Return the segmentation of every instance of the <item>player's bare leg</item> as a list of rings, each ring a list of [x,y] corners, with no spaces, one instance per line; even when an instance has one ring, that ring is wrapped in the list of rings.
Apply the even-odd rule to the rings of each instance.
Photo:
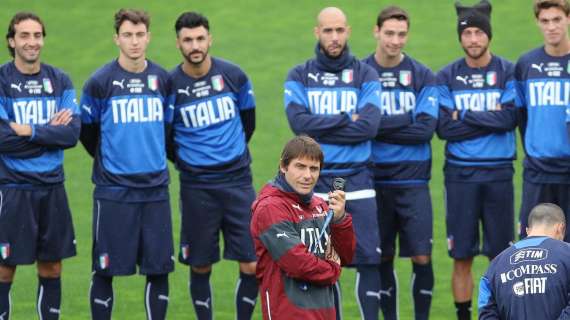
[[[37,261],[37,267],[39,279],[37,297],[37,310],[40,315],[40,319],[53,320],[59,319],[61,300],[61,279],[60,279],[62,268],[61,261],[50,262],[44,261]]]
[[[457,310],[458,319],[470,319],[471,313],[471,299],[474,286],[471,271],[473,260],[473,258],[469,258],[465,259],[454,259],[454,267],[452,277],[452,287],[453,295]]]
[[[240,271],[239,278],[236,285],[236,294],[235,299],[237,320],[247,320],[251,319],[256,303],[258,292],[258,284],[255,276],[256,266],[256,262],[239,262],[239,269]]]

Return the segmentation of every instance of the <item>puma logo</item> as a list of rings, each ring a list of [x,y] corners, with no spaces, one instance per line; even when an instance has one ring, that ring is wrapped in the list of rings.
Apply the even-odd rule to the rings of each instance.
[[[428,100],[431,104],[431,105],[435,107],[437,102],[437,99],[434,97],[430,96],[427,98]]]
[[[464,83],[466,85],[468,84],[468,80],[469,76],[462,77],[460,76],[456,76],[456,80],[460,81]]]
[[[366,296],[370,297],[374,297],[378,299],[379,300],[381,299],[380,295],[381,295],[380,291],[377,292],[373,291],[366,291]]]
[[[391,287],[389,288],[387,289],[389,290],[379,290],[379,293],[382,295],[386,295],[384,296],[390,297],[392,296],[392,292],[394,289],[395,288]]]
[[[11,88],[15,89],[19,92],[21,92],[21,87],[22,83],[18,83],[18,85],[12,83],[11,86]]]
[[[109,305],[112,299],[110,296],[108,299],[104,300],[96,298],[94,299],[94,303],[97,304],[102,305],[106,308],[109,308]]]
[[[50,308],[49,311],[50,313],[59,314],[60,314],[60,309],[52,308]]]
[[[299,204],[292,204],[292,207],[295,209],[302,211],[302,210]]]
[[[319,73],[314,74],[312,73],[308,73],[308,77],[315,81],[316,82],[318,82],[318,79]]]
[[[0,316],[0,320],[6,320],[4,318],[7,314],[7,312],[3,312]]]
[[[208,298],[208,299],[204,301],[198,300],[194,300],[195,307],[196,306],[201,306],[207,308],[205,309],[210,309],[209,301],[210,303],[210,298]]]
[[[420,294],[432,296],[432,294],[433,294],[431,290],[427,290],[421,289],[419,292]]]
[[[542,70],[544,63],[537,64],[539,65],[533,63],[532,65],[531,63],[531,68],[537,69],[538,71],[538,72],[542,73]]]
[[[244,297],[243,296],[242,301],[251,305],[254,306],[256,305],[256,299],[251,299],[247,297]]]
[[[125,79],[120,80],[122,81],[113,80],[112,85],[114,86],[118,86],[122,89],[124,89],[124,85],[123,84]]]
[[[277,233],[276,236],[278,239],[283,237],[290,238],[285,232],[281,232],[283,233]]]
[[[167,302],[169,301],[169,297],[165,295],[159,295],[158,298],[160,300],[167,301]]]
[[[90,114],[92,114],[91,109],[91,107],[86,105],[82,105],[82,108],[88,112]]]
[[[188,96],[190,96],[190,87],[188,86],[187,85],[186,89],[178,89],[177,93],[178,92],[180,94],[184,94]]]
[[[292,96],[292,92],[290,90],[286,89],[285,88],[284,93],[290,96]]]

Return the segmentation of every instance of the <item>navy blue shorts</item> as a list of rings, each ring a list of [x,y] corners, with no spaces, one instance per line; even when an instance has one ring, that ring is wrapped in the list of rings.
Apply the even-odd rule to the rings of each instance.
[[[565,214],[567,223],[570,221],[570,184],[551,184],[535,183],[525,180],[523,182],[523,192],[519,220],[519,237],[522,238],[526,237],[526,228],[528,225],[528,217],[532,209],[537,205],[544,202],[553,203],[561,207]],[[564,241],[569,242],[570,240],[570,227],[567,226]]]
[[[136,268],[138,264],[140,274],[149,275],[155,275],[166,274],[174,270],[174,254],[170,205],[168,200],[148,202],[121,202],[103,199],[94,199],[93,220],[93,235],[92,268],[97,274],[105,276],[131,275],[136,273]]]
[[[409,186],[376,186],[376,198],[378,209],[378,218],[380,229],[382,255],[388,257],[395,257],[395,252],[396,238],[399,234],[400,257],[406,257],[424,255],[431,255],[432,248],[433,226],[433,217],[431,200],[428,185],[411,185]]]
[[[31,264],[37,261],[55,262],[76,255],[75,237],[71,214],[63,185],[38,189],[0,188],[0,264],[12,266],[27,264]]]
[[[182,217],[181,222],[180,248],[179,259],[181,263],[197,267],[210,265],[220,260],[219,234],[223,232],[224,247],[223,259],[233,260],[241,262],[255,262],[256,258],[253,241],[250,232],[251,206],[255,198],[255,191],[250,184],[237,187],[222,187],[217,189],[201,188],[193,188],[189,186],[180,186],[180,201]]]
[[[457,259],[463,259],[473,257],[480,253],[492,258],[507,248],[514,239],[514,198],[512,181],[484,182],[464,183],[445,181],[446,199],[446,217],[448,250],[451,257]],[[480,226],[478,222],[482,222],[483,236],[483,248],[480,252]]]
[[[381,255],[379,231],[374,186],[371,170],[364,170],[349,176],[342,176],[346,181],[345,189],[346,195],[346,211],[352,215],[354,229],[356,237],[356,251],[352,263],[354,265],[379,264]],[[327,200],[327,195],[331,188],[332,181],[336,176],[321,175],[315,188],[315,195],[319,196]]]

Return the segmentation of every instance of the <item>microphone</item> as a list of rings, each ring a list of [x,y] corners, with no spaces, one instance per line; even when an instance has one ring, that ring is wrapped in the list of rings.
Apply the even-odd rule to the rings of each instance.
[[[329,208],[328,212],[327,212],[323,226],[317,239],[317,247],[324,235],[326,230],[331,222],[334,215],[334,211],[330,208]],[[333,179],[331,187],[331,191],[335,191],[337,190],[344,191],[346,181],[345,179],[340,177],[337,177]]]

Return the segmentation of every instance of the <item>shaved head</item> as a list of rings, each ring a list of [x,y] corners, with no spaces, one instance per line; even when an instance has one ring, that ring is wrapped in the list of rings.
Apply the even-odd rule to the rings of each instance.
[[[342,23],[346,26],[347,22],[347,20],[346,16],[342,10],[336,7],[326,7],[320,11],[317,17],[317,26],[321,26],[326,23],[332,20],[333,21],[338,21]]]
[[[350,26],[347,25],[347,18],[343,11],[335,7],[327,7],[320,11],[317,17],[317,25],[314,29],[315,37],[319,40],[321,51],[330,58],[337,58],[342,54],[344,50],[351,31]]]

